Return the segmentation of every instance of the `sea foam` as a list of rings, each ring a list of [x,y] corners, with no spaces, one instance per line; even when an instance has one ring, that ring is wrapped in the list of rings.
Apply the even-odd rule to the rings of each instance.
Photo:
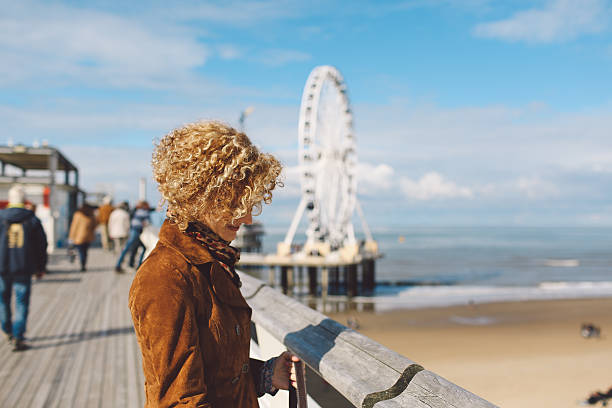
[[[534,300],[549,300],[568,299],[612,297],[612,281],[596,282],[586,282],[543,282],[535,286],[495,286],[461,285],[416,286],[408,287],[400,291],[395,295],[386,295],[371,297],[357,297],[353,300],[360,303],[375,303],[377,312],[401,308],[413,309],[499,302],[510,302]]]

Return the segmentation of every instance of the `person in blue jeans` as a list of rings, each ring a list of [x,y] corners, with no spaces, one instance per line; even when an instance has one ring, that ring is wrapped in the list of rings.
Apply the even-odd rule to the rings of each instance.
[[[115,272],[119,273],[123,273],[122,264],[125,257],[130,252],[129,266],[138,268],[142,262],[145,254],[145,249],[140,239],[140,235],[145,227],[150,223],[150,215],[151,209],[146,201],[140,201],[136,206],[131,219],[129,235],[126,243],[120,255],[115,268]],[[137,266],[135,265],[135,261],[137,253],[140,248],[142,249]]]
[[[33,212],[25,208],[25,196],[23,186],[15,185],[9,191],[9,204],[7,208],[0,211],[0,325],[8,341],[12,343],[14,351],[21,351],[30,347],[24,342],[24,337],[28,315],[31,290],[31,276],[36,275],[39,279],[45,274],[47,259],[47,239],[39,219],[35,216]],[[11,310],[11,298],[14,289],[16,300],[14,317]]]

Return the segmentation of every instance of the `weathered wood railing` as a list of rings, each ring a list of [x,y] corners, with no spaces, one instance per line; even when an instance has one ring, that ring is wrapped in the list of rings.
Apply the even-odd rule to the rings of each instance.
[[[265,283],[241,272],[243,294],[252,308],[256,335],[260,348],[265,348],[267,343],[276,343],[277,348],[289,349],[297,355],[315,372],[356,407],[394,408],[401,407],[430,408],[434,407],[481,408],[495,407],[495,405],[427,370],[409,359],[338,323],[269,287]]]

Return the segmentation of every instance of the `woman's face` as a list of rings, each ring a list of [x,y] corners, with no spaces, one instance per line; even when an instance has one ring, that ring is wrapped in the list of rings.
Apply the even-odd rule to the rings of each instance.
[[[205,222],[209,228],[210,228],[220,237],[224,240],[230,242],[234,240],[236,236],[237,232],[239,228],[243,223],[248,225],[252,224],[252,214],[250,210],[245,216],[239,218],[232,222],[231,218],[226,216],[217,217],[211,218],[206,219]]]

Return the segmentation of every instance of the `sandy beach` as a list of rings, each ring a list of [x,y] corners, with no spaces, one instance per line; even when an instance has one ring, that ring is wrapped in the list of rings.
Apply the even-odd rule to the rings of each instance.
[[[612,299],[586,299],[498,303],[414,310],[397,310],[383,313],[367,312],[347,312],[329,315],[345,325],[349,316],[355,316],[360,326],[358,331],[415,361],[432,371],[504,408],[549,407],[553,408],[576,407],[595,390],[605,391],[612,386]],[[581,323],[591,322],[601,328],[601,337],[585,339],[580,334]]]

